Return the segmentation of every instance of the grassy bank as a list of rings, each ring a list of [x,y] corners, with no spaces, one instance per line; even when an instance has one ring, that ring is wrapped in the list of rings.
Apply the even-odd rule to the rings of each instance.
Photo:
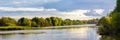
[[[31,30],[40,29],[40,27],[31,27],[19,26],[11,26],[13,27],[9,26],[1,26],[0,29],[0,31],[4,31],[15,30]]]
[[[0,26],[0,31],[5,31],[18,30],[35,30],[42,29],[40,30],[45,29],[64,29],[75,28],[86,27],[90,26],[88,27],[95,27],[95,25],[93,24],[86,24],[84,25],[77,25],[65,26],[55,26],[43,27],[33,27],[21,26]]]

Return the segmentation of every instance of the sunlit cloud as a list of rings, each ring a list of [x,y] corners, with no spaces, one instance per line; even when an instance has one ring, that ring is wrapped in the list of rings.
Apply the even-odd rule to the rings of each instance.
[[[103,13],[104,11],[104,9],[96,9],[92,10],[99,14]]]
[[[107,14],[109,11],[107,10],[113,9],[115,5],[115,0],[111,0],[107,1],[107,0],[106,1],[102,0],[11,0],[13,1],[9,0],[1,0],[0,3],[0,17],[4,16],[8,16],[18,19],[16,18],[24,17],[31,18],[36,16],[41,17],[48,17],[55,16],[60,17],[64,19],[78,19],[83,20],[97,18],[103,17],[102,16]]]
[[[3,11],[56,11],[56,9],[45,9],[44,7],[36,8],[29,8],[21,7],[23,8],[19,7],[16,8],[12,7],[0,7],[0,10]]]
[[[86,10],[88,9],[85,10],[81,9],[70,11],[64,11],[66,12],[58,11],[58,10],[53,8],[49,9],[43,8],[45,7],[37,8],[20,8],[6,7],[0,7],[0,10],[6,12],[10,13],[8,14],[10,15],[6,15],[14,18],[18,18],[17,19],[21,17],[23,17],[32,18],[36,16],[39,17],[46,17],[44,18],[54,16],[60,17],[64,19],[73,19],[86,20],[95,18],[99,18],[97,16],[95,17],[96,16],[91,16],[84,14],[87,13],[88,13],[92,10]],[[3,15],[1,13],[1,16],[6,16],[5,14]],[[17,14],[18,12],[19,14]],[[20,13],[19,12],[20,10]],[[96,12],[96,11],[95,10],[95,12]]]

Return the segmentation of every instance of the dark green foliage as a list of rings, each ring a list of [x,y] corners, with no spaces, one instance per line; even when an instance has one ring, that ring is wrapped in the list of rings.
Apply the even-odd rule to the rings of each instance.
[[[46,18],[46,19],[50,25],[55,26],[61,26],[63,21],[61,18],[55,17],[49,17],[51,18]]]
[[[33,17],[35,18],[32,18],[31,22],[32,20],[32,26],[34,27],[38,27],[39,26],[40,28],[40,24],[39,20],[41,20],[37,17]],[[35,24],[35,25],[34,26],[34,24]]]
[[[33,24],[32,22],[33,27],[39,27],[50,26],[49,22],[43,18],[34,17],[32,20]]]
[[[109,35],[109,33],[114,33],[114,30],[113,32],[114,27],[112,27],[111,22],[109,17],[102,17],[101,21],[100,19],[100,24],[103,24],[99,26],[102,26],[100,27],[99,27],[99,31],[98,32],[102,35]]]
[[[25,17],[21,18],[18,20],[18,25],[21,26],[31,26],[31,20],[27,18],[23,18]]]
[[[113,23],[111,23],[115,29],[114,31],[117,33],[120,33],[120,12],[116,12],[118,13],[114,13],[111,17],[112,18],[111,21]]]
[[[32,21],[31,22],[31,27],[37,27],[37,26],[36,22]]]
[[[114,11],[112,12],[120,12],[120,0],[117,0],[116,5],[116,7]]]
[[[108,35],[102,35],[100,39],[101,40],[120,40],[120,35],[112,35],[106,36]]]
[[[111,35],[115,35],[120,34],[120,0],[117,0],[117,4],[115,10],[114,11],[110,13],[110,15],[103,18],[98,22],[102,24],[101,25],[99,28],[99,31],[98,31],[100,34],[109,35],[107,34]]]
[[[86,23],[91,24],[97,24],[99,19],[91,19],[93,20],[88,20],[88,22]]]
[[[47,21],[43,18],[39,18],[39,22],[41,27],[49,26],[48,21]]]
[[[2,17],[0,20],[0,26],[16,26],[16,20],[8,17]]]
[[[97,24],[97,26],[103,25],[101,24],[102,22],[105,18],[106,17],[102,17],[101,20],[100,18]]]
[[[63,23],[63,25],[72,25],[73,24],[72,20],[68,19],[65,19]]]

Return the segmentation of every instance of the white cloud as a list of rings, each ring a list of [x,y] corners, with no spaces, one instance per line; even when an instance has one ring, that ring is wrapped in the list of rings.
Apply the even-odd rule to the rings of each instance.
[[[45,9],[44,7],[38,8],[21,8],[17,7],[19,8],[7,7],[0,7],[0,10],[3,11],[56,11],[56,9]]]
[[[90,12],[91,10],[82,10],[82,9],[79,9],[79,10],[73,10],[74,11],[62,12],[62,11],[59,11],[57,9],[51,8],[51,9],[46,9],[47,8],[41,7],[41,8],[13,8],[13,7],[0,7],[0,9],[1,11],[5,11],[6,12],[6,11],[12,11],[12,12],[21,11],[22,12],[22,11],[27,11],[28,12],[28,11],[32,11],[33,13],[21,13],[21,14],[15,13],[16,15],[14,16],[13,15],[11,16],[11,14],[9,14],[9,15],[7,14],[9,16],[14,18],[17,18],[17,19],[21,17],[27,17],[27,18],[31,18],[36,16],[38,16],[38,17],[51,17],[51,16],[57,16],[57,17],[60,17],[64,19],[80,19],[80,20],[87,20],[87,19],[98,18],[98,17],[94,17],[94,16],[86,16],[85,13],[87,13]],[[101,13],[103,11],[99,9],[99,10],[95,10],[95,12]],[[3,16],[5,16],[4,14]],[[38,11],[38,12],[37,11]],[[35,12],[35,13],[34,13]],[[37,12],[37,13],[36,12]]]
[[[58,2],[62,0],[14,0],[9,2],[12,3],[16,5],[20,5],[29,4],[27,5],[36,3],[43,4],[51,2]]]
[[[72,15],[84,17],[87,16],[83,14],[86,13],[90,11],[91,10],[73,10],[75,11],[67,12],[61,12],[61,14],[70,15]]]
[[[46,3],[51,2],[57,2],[61,0],[41,0],[41,1]]]
[[[92,10],[84,10],[78,9],[80,10],[75,10],[68,12],[61,12],[59,13],[63,15],[59,17],[61,17],[65,19],[68,18],[74,19],[85,20],[96,18],[100,18],[96,16],[97,17],[93,16],[88,16],[84,14],[87,13],[91,11]]]
[[[99,14],[103,13],[104,11],[104,9],[96,9],[92,10]]]
[[[46,9],[46,11],[57,11],[57,10],[53,8],[51,9]]]
[[[18,2],[16,1],[12,3],[16,4],[17,4],[17,5],[22,3],[23,2]]]

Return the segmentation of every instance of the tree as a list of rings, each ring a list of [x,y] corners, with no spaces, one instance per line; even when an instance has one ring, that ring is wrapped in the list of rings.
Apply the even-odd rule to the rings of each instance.
[[[51,18],[46,18],[46,19],[50,25],[55,26],[61,26],[63,21],[62,18],[54,17],[49,17]]]
[[[40,27],[50,26],[50,24],[48,22],[48,21],[43,18],[34,17],[32,20],[33,23],[34,21],[34,24],[37,24],[33,26]]]
[[[65,19],[63,23],[63,25],[72,25],[73,24],[72,20],[68,19]]]
[[[33,23],[37,25],[33,25],[37,27],[39,26],[40,27],[39,17],[38,19],[38,17],[34,17],[33,19],[32,17],[32,22],[35,22]]]
[[[55,17],[50,17],[50,21],[51,19],[52,26],[61,26],[63,21],[61,18]]]
[[[73,20],[73,25],[78,25],[83,24],[83,22],[79,20]]]
[[[58,22],[59,21],[55,18],[57,17],[50,17],[52,24],[52,26],[57,26]]]
[[[44,19],[48,22],[51,27],[53,25],[51,19],[49,18]]]
[[[108,35],[110,33],[114,33],[113,29],[115,28],[111,25],[111,21],[109,17],[102,17],[102,19],[100,21],[100,26],[102,27],[99,27],[99,31],[98,32],[102,35],[106,35],[107,34]]]
[[[32,21],[31,22],[31,27],[37,27],[37,26],[36,22]]]
[[[31,20],[27,18],[23,18],[25,17],[21,18],[18,20],[18,25],[21,26],[31,26]]]
[[[43,18],[39,18],[40,26],[42,27],[49,26],[48,21],[47,21]]]
[[[107,16],[103,19],[100,20],[104,20],[99,22],[103,23],[100,25],[103,25],[99,27],[99,33],[102,34],[100,33],[105,34],[106,34],[106,33],[111,35],[112,34],[116,34],[114,35],[119,34],[120,34],[120,30],[119,32],[120,28],[120,0],[117,0],[116,6],[115,10],[110,13],[111,14]],[[106,18],[107,17],[109,18]]]
[[[16,26],[16,20],[12,18],[6,17],[2,17],[0,20],[0,26]]]

